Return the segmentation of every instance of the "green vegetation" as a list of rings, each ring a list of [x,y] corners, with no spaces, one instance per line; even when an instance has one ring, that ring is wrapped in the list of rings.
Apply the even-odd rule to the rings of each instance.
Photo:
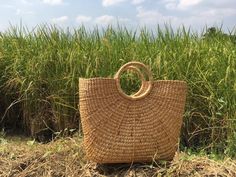
[[[103,30],[96,29],[89,31],[82,27],[73,31],[62,30],[55,27],[42,26],[30,31],[23,27],[14,27],[5,32],[0,33],[0,121],[1,126],[21,127],[27,132],[33,134],[43,129],[51,129],[55,131],[79,129],[79,112],[77,108],[78,100],[78,77],[112,77],[121,65],[131,60],[140,61],[150,66],[154,75],[154,79],[175,79],[188,81],[188,95],[181,138],[181,148],[189,147],[193,150],[201,149],[206,152],[235,156],[236,152],[236,52],[235,37],[236,31],[232,31],[230,35],[226,35],[218,29],[196,34],[185,28],[180,28],[175,32],[169,27],[162,29],[158,27],[155,31],[149,31],[145,29],[138,31],[131,31],[121,27],[115,28],[109,27]],[[128,90],[137,86],[138,82],[132,82],[122,87]]]

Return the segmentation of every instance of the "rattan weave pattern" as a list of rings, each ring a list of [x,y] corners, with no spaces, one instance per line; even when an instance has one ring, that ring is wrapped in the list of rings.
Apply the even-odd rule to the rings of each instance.
[[[87,158],[98,163],[123,163],[151,161],[154,159],[160,159],[171,160],[176,152],[182,121],[182,117],[184,109],[186,93],[186,83],[183,81],[171,81],[169,80],[153,81],[151,91],[143,97],[139,99],[128,99],[125,97],[118,91],[116,79],[100,78],[85,79],[79,78],[79,85],[80,110],[82,126],[84,134],[84,145]]]

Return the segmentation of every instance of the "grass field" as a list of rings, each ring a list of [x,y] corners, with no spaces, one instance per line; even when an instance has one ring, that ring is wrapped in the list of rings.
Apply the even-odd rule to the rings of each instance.
[[[5,137],[5,139],[0,139],[1,144],[0,147],[0,176],[4,177],[13,176],[26,176],[31,177],[38,176],[49,177],[64,176],[79,177],[77,176],[86,177],[104,177],[108,176],[113,177],[137,177],[135,176],[144,177],[179,176],[183,177],[192,176],[192,177],[199,176],[213,176],[232,177],[236,175],[236,161],[229,158],[225,158],[220,160],[212,159],[205,155],[191,155],[187,153],[177,153],[173,161],[169,162],[162,161],[160,162],[154,162],[147,164],[121,164],[101,165],[89,162],[86,161],[81,145],[81,137],[77,135],[71,138],[67,137],[47,144],[40,144],[28,138],[20,137]]]
[[[185,80],[188,84],[188,93],[180,144],[180,149],[185,151],[212,154],[218,156],[224,156],[235,157],[236,151],[236,31],[232,30],[230,34],[225,34],[219,29],[204,30],[200,35],[182,27],[175,31],[170,26],[163,29],[158,27],[154,30],[150,31],[144,28],[133,32],[123,27],[109,27],[103,30],[95,28],[89,31],[83,27],[72,30],[64,30],[51,26],[40,26],[31,31],[24,27],[13,27],[6,31],[0,33],[0,125],[3,133],[8,133],[15,129],[20,130],[33,135],[43,129],[47,129],[65,135],[76,130],[80,131],[78,103],[78,83],[79,77],[113,77],[118,68],[127,62],[133,60],[140,61],[150,66],[155,80],[164,80],[171,79]],[[130,79],[128,83],[122,83],[125,90],[129,92],[138,87],[138,81]]]

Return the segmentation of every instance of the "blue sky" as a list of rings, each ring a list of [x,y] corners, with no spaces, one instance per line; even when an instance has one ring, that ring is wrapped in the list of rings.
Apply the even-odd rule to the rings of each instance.
[[[86,0],[8,0],[0,0],[0,31],[4,30],[8,28],[10,24],[22,24],[31,28],[37,25],[46,23],[51,24],[55,24],[62,27],[77,27],[83,24],[87,27],[100,26],[105,26],[109,24],[117,24],[117,22],[130,28],[135,28],[146,25],[147,28],[154,28],[158,24],[170,23],[175,29],[181,25],[190,26],[195,30],[200,30],[207,25],[208,26],[214,26],[223,24],[223,29],[231,29],[236,26],[236,0]]]

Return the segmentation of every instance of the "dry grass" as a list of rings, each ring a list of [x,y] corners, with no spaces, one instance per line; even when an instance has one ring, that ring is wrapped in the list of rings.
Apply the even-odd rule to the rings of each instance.
[[[86,161],[81,146],[81,138],[77,137],[61,139],[47,144],[40,144],[26,138],[22,137],[0,138],[0,177],[15,176],[19,176],[23,177],[28,176],[42,176],[46,177],[53,176],[53,177],[60,176],[94,176],[99,177],[110,176],[125,177],[136,176],[140,177],[163,176],[236,176],[236,161],[231,159],[225,159],[221,161],[218,161],[210,159],[205,156],[190,156],[184,153],[177,154],[172,162],[168,163],[164,162],[148,164],[132,164],[100,165]]]

